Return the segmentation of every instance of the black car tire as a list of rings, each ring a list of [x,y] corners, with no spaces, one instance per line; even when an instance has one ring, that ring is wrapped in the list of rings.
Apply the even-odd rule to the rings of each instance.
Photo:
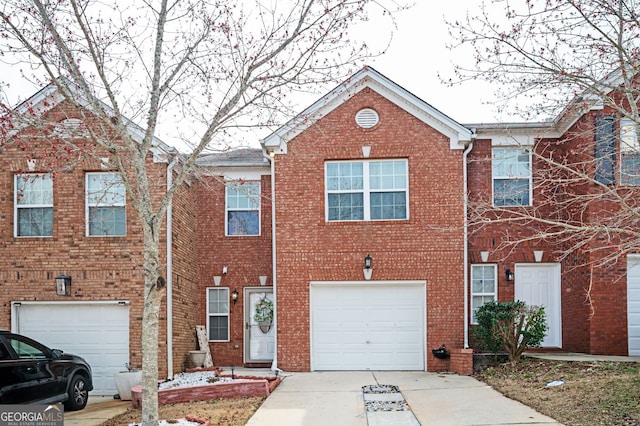
[[[74,411],[83,409],[86,405],[88,401],[88,393],[86,379],[81,375],[74,375],[71,379],[68,389],[68,399],[65,403],[65,409],[69,411]]]

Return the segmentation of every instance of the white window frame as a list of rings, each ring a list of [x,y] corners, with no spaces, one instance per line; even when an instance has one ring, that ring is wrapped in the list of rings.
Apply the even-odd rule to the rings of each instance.
[[[410,219],[410,207],[409,202],[410,198],[409,189],[409,165],[407,159],[396,158],[398,159],[353,160],[337,161],[325,161],[325,221],[333,223],[338,222],[387,221],[405,221]],[[374,189],[370,189],[370,176],[369,167],[371,163],[398,162],[404,162],[406,172],[405,177],[404,188]],[[370,201],[371,193],[381,193],[385,192],[405,192],[405,218],[393,218],[371,219],[371,205]],[[329,177],[328,168],[330,164],[345,164],[348,163],[362,163],[363,167],[363,189],[330,190],[328,181]],[[329,214],[330,209],[329,200],[329,194],[339,194],[342,193],[363,193],[363,219],[329,220]]]
[[[107,201],[108,200],[92,203],[90,200],[90,195],[89,186],[90,176],[102,175],[119,176],[119,174],[115,172],[87,172],[85,176],[85,235],[89,237],[122,237],[126,236],[127,232],[126,192],[126,188],[125,187],[121,202]],[[90,229],[90,210],[94,207],[124,207],[124,220],[125,228],[123,234],[91,234]]]
[[[206,287],[206,310],[207,332],[207,340],[210,342],[230,342],[230,287]],[[210,321],[211,317],[227,317],[227,340],[214,340],[210,339],[210,334],[211,326]],[[223,292],[223,296],[227,302],[227,312],[213,312],[213,313],[209,311],[210,303],[210,295],[212,290],[214,290],[217,292]],[[222,300],[218,298],[217,300]]]
[[[477,324],[477,321],[475,317],[477,309],[482,305],[479,306],[474,309],[474,305],[473,302],[475,297],[484,297],[482,298],[492,297],[493,301],[497,301],[498,279],[497,273],[498,271],[497,264],[479,263],[481,264],[471,264],[470,283],[470,305],[469,307],[471,315],[470,316],[472,324]],[[480,267],[486,268],[489,267],[493,269],[494,292],[474,292],[474,271]],[[488,302],[488,300],[484,300],[483,304]]]
[[[532,147],[524,146],[526,147],[504,146],[493,146],[491,153],[492,177],[492,205],[495,207],[516,207],[529,206],[533,205],[533,187],[532,170],[533,166],[532,159]],[[496,180],[524,180],[528,179],[528,204],[521,204],[499,205],[495,205],[496,195],[496,186],[495,184]],[[496,174],[496,167],[493,165],[497,158],[495,154],[496,150],[507,151],[526,151],[528,154],[528,161],[529,167],[527,176],[520,176],[512,174],[502,175]]]
[[[53,178],[51,174],[47,173],[20,173],[14,175],[14,236],[17,238],[49,238],[53,236],[53,222],[52,224],[51,235],[19,235],[19,210],[25,210],[37,208],[50,208],[53,215]],[[47,177],[51,183],[50,193],[51,203],[31,204],[20,204],[20,196],[18,193],[18,182],[23,176],[28,176],[28,179],[39,179]]]
[[[624,170],[624,155],[632,155],[640,157],[640,144],[636,132],[637,123],[630,119],[623,119],[620,120],[620,159],[619,163],[620,173],[620,184],[626,186],[636,186],[640,185],[640,178],[636,175],[640,175],[640,171],[636,171],[636,174],[631,175]],[[632,182],[629,180],[625,180],[625,176],[632,176],[636,182]]]
[[[237,181],[225,181],[225,236],[234,237],[253,237],[261,235],[261,182],[257,180],[253,180],[249,181],[245,181],[241,182]],[[249,212],[256,211],[258,218],[258,228],[256,234],[230,234],[229,223],[229,212],[242,212],[244,211]],[[257,194],[245,194],[249,205],[255,202],[255,207],[250,206],[245,208],[237,207],[229,207],[229,189],[233,189],[238,192],[242,192],[242,185],[257,185]]]

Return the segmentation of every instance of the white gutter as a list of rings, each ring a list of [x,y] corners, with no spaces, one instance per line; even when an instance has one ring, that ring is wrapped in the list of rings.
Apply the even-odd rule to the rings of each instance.
[[[464,197],[464,205],[463,246],[463,261],[464,269],[463,273],[464,297],[464,343],[463,347],[466,349],[469,348],[469,297],[468,290],[469,292],[468,261],[468,182],[467,161],[467,157],[473,147],[473,141],[470,141],[463,152],[463,175]]]
[[[173,326],[172,275],[172,201],[170,201],[167,207],[166,218],[166,230],[167,234],[166,239],[166,252],[167,270],[166,272],[167,298],[166,306],[167,314],[167,378],[172,380],[174,375],[173,368],[173,335],[172,330]],[[173,180],[172,178],[173,170],[177,162],[176,158],[167,166],[166,190],[169,191]]]
[[[276,210],[275,171],[275,157],[262,153],[269,160],[270,164],[271,192],[271,202],[272,218],[271,222],[272,238],[272,288],[274,300],[274,321],[275,325],[274,338],[274,356],[271,368],[274,371],[278,371],[278,354],[278,325],[277,290],[276,255]]]

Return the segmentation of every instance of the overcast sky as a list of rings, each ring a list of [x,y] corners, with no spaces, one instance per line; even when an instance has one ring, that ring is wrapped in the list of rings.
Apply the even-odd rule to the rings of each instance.
[[[460,52],[455,59],[453,53],[446,49],[446,44],[451,41],[445,21],[464,17],[468,9],[474,14],[479,2],[475,0],[456,0],[452,2],[418,0],[416,5],[410,10],[397,15],[398,28],[394,35],[391,46],[383,56],[373,59],[369,62],[376,70],[460,123],[494,122],[509,119],[497,116],[494,107],[485,103],[491,102],[493,90],[487,83],[469,82],[451,88],[441,83],[439,75],[454,78],[452,62],[469,61]],[[0,80],[11,83],[8,93],[13,104],[33,94],[38,88],[20,82],[17,70],[0,63]],[[376,48],[376,36],[375,25],[368,25],[367,33],[362,36]],[[311,96],[302,107],[312,104],[317,99]]]

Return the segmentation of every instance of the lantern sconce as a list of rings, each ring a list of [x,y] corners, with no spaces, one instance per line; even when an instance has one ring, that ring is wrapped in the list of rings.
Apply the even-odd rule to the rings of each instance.
[[[510,269],[506,269],[505,273],[507,282],[508,281],[513,281],[514,279],[514,274]]]
[[[364,259],[364,266],[363,271],[365,280],[370,280],[372,276],[373,269],[372,268],[372,257],[368,254]]]
[[[59,296],[71,296],[71,276],[64,275],[60,275],[55,278],[56,290],[56,294]]]
[[[238,291],[235,288],[234,290],[231,294],[231,300],[235,306],[236,302],[237,303],[239,295]]]

